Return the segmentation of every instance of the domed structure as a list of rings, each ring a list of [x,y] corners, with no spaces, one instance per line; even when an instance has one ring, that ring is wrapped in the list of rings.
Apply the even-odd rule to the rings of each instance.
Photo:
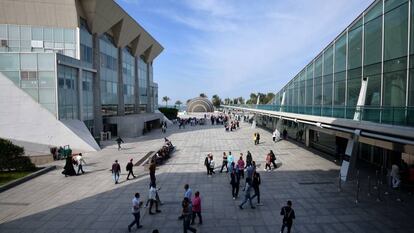
[[[192,99],[188,102],[187,107],[187,112],[212,112],[214,111],[214,107],[211,101],[206,98],[202,97],[198,97],[193,99]]]

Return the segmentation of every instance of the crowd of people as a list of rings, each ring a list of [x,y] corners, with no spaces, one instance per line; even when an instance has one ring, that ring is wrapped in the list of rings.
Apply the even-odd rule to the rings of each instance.
[[[165,161],[169,159],[171,154],[174,150],[175,148],[171,142],[170,140],[165,137],[164,140],[165,143],[164,143],[163,147],[159,150],[157,152],[153,157],[152,160],[157,164],[161,164]]]

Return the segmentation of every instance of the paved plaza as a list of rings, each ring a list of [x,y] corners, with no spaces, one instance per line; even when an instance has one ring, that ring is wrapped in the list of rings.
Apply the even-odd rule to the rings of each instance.
[[[234,132],[226,132],[222,126],[188,126],[184,129],[178,129],[178,125],[169,127],[165,135],[156,130],[142,137],[133,139],[124,139],[123,150],[118,151],[114,143],[107,143],[102,151],[85,155],[87,173],[80,176],[65,178],[61,173],[64,161],[57,161],[58,169],[41,176],[0,194],[0,232],[127,232],[127,226],[134,217],[130,214],[131,202],[134,192],[140,192],[144,202],[147,200],[149,180],[148,172],[143,166],[133,167],[138,178],[126,182],[125,164],[131,158],[137,160],[151,151],[155,151],[163,145],[163,137],[167,136],[177,148],[170,160],[158,168],[156,174],[161,200],[165,203],[160,207],[162,213],[150,216],[146,208],[141,210],[141,217],[143,228],[136,231],[150,233],[156,227],[162,233],[173,233],[182,232],[182,222],[177,220],[181,210],[181,202],[184,192],[183,185],[188,183],[194,192],[200,190],[202,201],[203,226],[195,225],[197,232],[222,233],[252,233],[279,232],[281,224],[280,209],[288,200],[292,200],[296,215],[292,232],[414,232],[414,210],[411,196],[405,194],[403,202],[395,202],[393,194],[381,197],[381,202],[376,202],[375,189],[369,198],[365,188],[361,187],[360,202],[355,205],[354,181],[343,185],[343,192],[338,192],[337,177],[339,166],[319,153],[315,153],[288,141],[272,142],[271,133],[260,129],[251,129],[249,124],[242,123],[241,128]],[[232,200],[228,174],[219,172],[208,178],[203,164],[206,153],[212,152],[215,158],[217,168],[221,163],[222,151],[231,151],[233,155],[246,154],[247,150],[251,152],[262,178],[261,195],[263,206],[259,206],[255,209],[246,208],[241,211],[238,207],[243,195],[242,191],[239,199]],[[275,153],[280,166],[277,170],[270,172],[263,171],[265,156],[271,148]],[[121,184],[115,186],[111,178],[110,166],[116,158],[121,162]],[[261,144],[254,146],[252,136],[254,132],[261,132]]]

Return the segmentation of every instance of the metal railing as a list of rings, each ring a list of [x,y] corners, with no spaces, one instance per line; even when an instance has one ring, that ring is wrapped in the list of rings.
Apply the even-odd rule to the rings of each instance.
[[[360,115],[358,121],[367,121],[384,124],[407,126],[414,126],[414,107],[402,107],[380,106],[336,106],[332,107],[320,106],[312,106],[270,105],[266,104],[260,105],[254,105],[242,104],[240,105],[229,105],[229,106],[249,108],[254,109],[274,111],[292,113],[328,117],[350,119],[354,119],[355,113],[359,113]]]

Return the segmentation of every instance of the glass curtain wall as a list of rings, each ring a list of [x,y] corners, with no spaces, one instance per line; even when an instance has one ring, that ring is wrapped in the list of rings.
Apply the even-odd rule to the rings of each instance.
[[[123,55],[122,62],[123,82],[124,94],[125,114],[132,114],[134,113],[135,103],[135,93],[134,95],[135,87],[135,60],[134,56],[131,55],[131,53],[128,48],[124,48],[122,51],[122,57]]]
[[[345,102],[346,80],[346,41],[347,37],[346,33],[339,37],[335,43],[335,49],[334,72],[334,91],[333,106],[334,104],[333,113],[333,117],[344,118],[345,116],[345,108],[344,110]]]
[[[118,101],[118,48],[114,45],[113,38],[105,33],[99,40],[100,46],[100,59],[101,65],[100,69],[101,87],[101,92],[102,112],[104,116],[113,115],[117,115]]]
[[[82,63],[82,65],[86,67],[91,68],[93,67],[93,49],[92,51],[93,45],[93,41],[92,36],[88,27],[85,20],[81,18],[80,23],[81,21],[80,28],[80,56]]]
[[[333,81],[333,47],[332,45],[324,52],[323,69],[323,94],[322,98],[323,100],[323,104],[322,115],[324,116],[328,116],[328,117],[332,116],[332,103]]]
[[[78,90],[78,69],[62,65],[58,65],[58,87],[59,115],[59,119],[79,119]]]
[[[94,118],[93,96],[93,74],[94,73],[83,70],[82,73],[82,119],[90,131],[91,132],[93,132]]]
[[[148,69],[147,64],[141,56],[138,60],[138,69],[139,91],[140,99],[139,97],[140,105],[140,110],[142,111],[146,111],[146,109],[148,101]]]

